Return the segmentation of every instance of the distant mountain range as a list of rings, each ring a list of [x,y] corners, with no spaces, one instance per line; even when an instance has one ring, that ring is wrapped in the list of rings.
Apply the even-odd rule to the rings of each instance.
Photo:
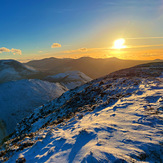
[[[21,63],[15,60],[0,60],[0,83],[3,83],[9,81],[24,79],[47,79],[46,77],[48,76],[52,76],[56,75],[60,73],[67,73],[67,71],[79,71],[83,73],[93,79],[101,77],[115,71],[122,69],[131,67],[139,64],[148,63],[152,61],[132,60],[123,60],[116,58],[101,59],[97,59],[89,57],[81,57],[83,58],[75,59],[71,59],[47,58],[41,60],[37,60],[31,61],[27,63]],[[158,62],[161,60],[156,60],[153,62]]]
[[[32,114],[21,121],[17,126],[14,132],[8,141],[1,147],[0,156],[0,161],[17,162],[23,159],[29,162],[62,162],[69,163],[106,162],[118,163],[147,162],[162,162],[163,158],[163,141],[162,137],[163,121],[162,117],[163,111],[163,62],[158,62],[139,65],[134,67],[117,71],[103,77],[91,81],[81,86],[66,92],[59,97],[34,110]]]
[[[153,62],[151,61],[141,60],[122,60],[117,58],[113,58],[99,59],[88,57],[84,57],[77,59],[72,59],[68,58],[64,59],[55,58],[51,57],[53,58],[47,58],[40,60],[36,60],[30,61],[24,64],[34,68],[39,71],[41,71],[43,72],[41,76],[40,74],[40,77],[47,75],[54,75],[60,73],[62,73],[68,71],[80,71],[92,78],[94,79],[97,78],[101,77],[115,71],[122,69],[131,67],[137,65],[145,63]],[[158,62],[161,60],[156,60],[154,62]]]

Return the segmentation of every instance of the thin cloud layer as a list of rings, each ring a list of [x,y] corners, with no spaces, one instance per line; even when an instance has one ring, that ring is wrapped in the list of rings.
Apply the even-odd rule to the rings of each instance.
[[[22,53],[23,52],[19,49],[16,49],[12,48],[11,50],[7,48],[3,47],[1,48],[0,49],[0,53],[7,52],[12,52],[14,55],[17,54],[21,55]]]
[[[57,48],[61,47],[61,44],[57,43],[53,43],[51,46],[51,48]]]
[[[11,51],[14,55],[17,54],[21,55],[22,53],[23,52],[19,49],[16,49],[12,48]]]
[[[137,37],[133,38],[126,38],[124,39],[133,40],[138,40],[141,39],[139,40],[144,39],[142,40],[151,39],[163,39],[163,37]]]
[[[90,49],[85,48],[81,48],[79,49],[73,50],[69,50],[62,52],[65,53],[71,53],[82,52],[86,52],[90,50]]]
[[[79,49],[81,52],[85,52],[89,50],[86,48],[81,48]]]
[[[163,44],[160,44],[156,45],[144,45],[130,46],[126,47],[129,48],[133,48],[131,49],[138,48],[143,48],[156,47],[163,47]]]

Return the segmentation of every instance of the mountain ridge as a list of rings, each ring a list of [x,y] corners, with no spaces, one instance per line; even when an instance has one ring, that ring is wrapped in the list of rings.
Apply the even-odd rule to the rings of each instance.
[[[145,63],[148,63],[152,61],[131,60],[124,60],[113,57],[114,58],[104,58],[106,59],[100,58],[83,57],[81,58],[75,59],[65,58],[67,59],[61,58],[63,59],[55,58],[49,58],[35,61],[31,61],[24,64],[27,65],[28,65],[33,67],[41,71],[50,73],[48,74],[50,75],[54,75],[59,73],[63,73],[66,71],[80,71],[94,79],[97,78],[101,77],[115,71],[126,68],[133,67],[133,66]]]
[[[152,63],[148,65],[141,65],[137,67],[119,71],[118,75],[114,76],[117,72],[92,81],[72,90],[68,91],[58,98],[36,109],[34,113],[22,121],[17,127],[12,137],[6,144],[6,152],[2,151],[3,155],[0,160],[11,158],[11,162],[18,158],[18,154],[23,153],[24,157],[29,161],[33,158],[35,161],[54,162],[61,160],[64,162],[90,162],[92,159],[95,162],[114,162],[119,161],[123,162],[144,161],[159,161],[163,159],[162,156],[161,144],[163,141],[160,137],[162,122],[161,116],[162,112],[162,95],[163,81],[161,77],[163,72],[163,62],[159,63]],[[31,150],[36,150],[36,148],[40,150],[34,155]],[[14,155],[8,152],[10,150],[17,151]],[[134,68],[138,75],[136,76],[132,73]],[[44,151],[42,154],[39,152]]]

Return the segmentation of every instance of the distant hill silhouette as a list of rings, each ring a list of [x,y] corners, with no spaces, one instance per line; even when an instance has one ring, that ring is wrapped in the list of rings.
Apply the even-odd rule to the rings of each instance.
[[[35,68],[37,70],[41,71],[45,73],[48,73],[48,75],[54,75],[60,73],[62,73],[68,71],[72,71],[77,70],[75,71],[80,71],[94,79],[108,74],[115,71],[122,69],[127,68],[141,64],[147,63],[152,61],[144,60],[124,60],[113,57],[114,58],[104,58],[106,59],[98,58],[84,57],[77,59],[64,58],[62,59],[56,58],[50,57],[52,58],[45,58],[45,59],[29,61],[30,62],[25,63],[25,65],[31,66]],[[158,61],[157,59],[155,62]]]

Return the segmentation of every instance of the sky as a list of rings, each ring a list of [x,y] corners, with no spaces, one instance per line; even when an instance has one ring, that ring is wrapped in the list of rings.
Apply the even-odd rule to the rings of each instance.
[[[121,59],[154,60],[152,59],[163,59],[163,0],[84,0],[8,0],[0,0],[0,21],[1,19],[0,28],[0,59],[15,59],[24,62],[35,59],[39,59],[51,57],[68,58],[76,58],[88,56],[98,58],[102,58],[117,57]],[[114,41],[121,38],[125,40],[125,48],[118,49],[114,48]]]

